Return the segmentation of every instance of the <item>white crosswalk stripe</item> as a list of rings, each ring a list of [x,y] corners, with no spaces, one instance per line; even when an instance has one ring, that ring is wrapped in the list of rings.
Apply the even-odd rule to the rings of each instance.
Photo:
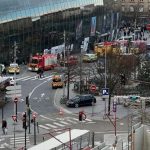
[[[54,119],[41,115],[41,117],[46,119],[47,120],[53,121],[50,123],[52,124],[48,123],[43,125],[39,125],[39,127],[46,130],[55,129],[62,128],[66,126],[69,126],[74,124],[78,124],[79,122],[79,120],[77,118],[73,117],[64,117],[62,121],[62,118],[56,118]],[[93,120],[88,119],[85,120],[81,122],[86,123],[96,123],[91,121]]]
[[[44,129],[49,130],[51,128],[44,126],[46,125],[39,125],[39,127]]]
[[[55,122],[53,124],[57,125],[58,126],[63,127],[66,126],[59,123]]]
[[[37,76],[27,76],[16,79],[16,81],[22,81],[22,82],[30,80],[34,81],[39,80],[40,81],[44,80],[48,79],[46,80],[51,80],[52,79],[52,75],[48,75],[50,76],[45,76],[41,78],[37,78]]]
[[[21,137],[17,136],[19,137],[15,137],[15,143],[16,145],[23,144],[24,144],[25,140],[25,137]],[[14,145],[14,137],[10,138],[10,144],[13,145]],[[30,141],[29,136],[26,137],[26,141],[29,145]]]
[[[48,126],[52,128],[59,128],[57,126],[50,124],[45,124]]]

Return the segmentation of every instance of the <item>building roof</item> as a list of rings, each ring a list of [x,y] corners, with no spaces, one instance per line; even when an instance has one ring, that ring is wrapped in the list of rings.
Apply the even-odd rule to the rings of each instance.
[[[17,0],[0,0],[1,5],[0,6],[0,23],[3,23],[19,19],[30,17],[38,17],[43,15],[46,14],[55,12],[60,11],[71,8],[77,7],[81,7],[92,4],[97,5],[103,5],[103,0],[65,0],[27,0],[23,1]]]

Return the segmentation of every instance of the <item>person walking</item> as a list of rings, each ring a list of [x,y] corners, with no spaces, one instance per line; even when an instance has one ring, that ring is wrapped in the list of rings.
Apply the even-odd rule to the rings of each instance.
[[[2,122],[2,128],[4,136],[6,133],[7,135],[7,122],[8,121],[4,120]]]

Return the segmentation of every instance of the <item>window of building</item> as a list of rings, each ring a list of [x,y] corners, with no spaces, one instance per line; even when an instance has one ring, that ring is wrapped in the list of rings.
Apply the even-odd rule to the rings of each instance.
[[[122,6],[122,10],[124,13],[125,9],[125,6]]]
[[[144,7],[142,6],[140,6],[139,11],[139,12],[143,12],[144,11]]]
[[[132,6],[130,6],[130,12],[134,12],[134,7]]]
[[[131,0],[131,2],[134,2],[134,0]]]

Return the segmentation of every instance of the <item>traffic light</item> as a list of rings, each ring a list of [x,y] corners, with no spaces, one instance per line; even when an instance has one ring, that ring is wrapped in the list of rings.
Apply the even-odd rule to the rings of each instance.
[[[126,83],[126,79],[125,74],[120,74],[120,83],[121,85],[125,85]]]
[[[82,112],[79,112],[79,121],[82,121],[83,120],[82,116]]]
[[[26,120],[26,113],[23,114],[22,123],[23,121],[22,127],[25,129],[27,129]]]
[[[26,104],[28,107],[29,103],[29,97],[27,95],[26,100]]]

